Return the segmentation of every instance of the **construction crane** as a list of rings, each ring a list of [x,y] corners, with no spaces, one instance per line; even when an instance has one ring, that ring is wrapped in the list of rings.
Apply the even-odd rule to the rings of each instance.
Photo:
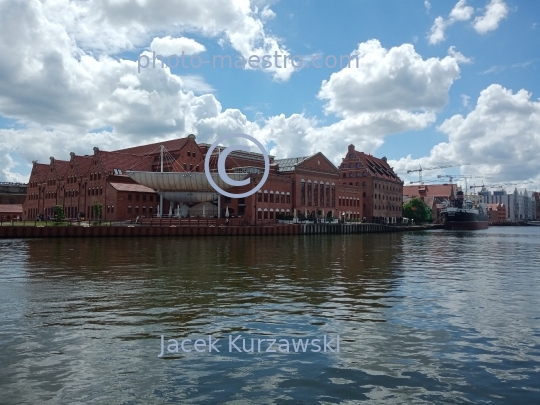
[[[422,171],[429,170],[441,169],[455,167],[467,165],[470,165],[470,163],[465,163],[463,164],[455,164],[439,166],[435,167],[423,168],[419,165],[419,169],[407,170],[407,173],[418,172],[419,174],[419,183],[423,184],[422,177]]]
[[[534,183],[534,181],[523,181],[525,182],[511,183],[504,183],[493,185],[488,185],[474,186],[470,186],[471,190],[473,188],[483,187],[484,188],[502,188],[506,186],[514,186],[528,184]]]
[[[439,175],[436,177],[440,178],[444,178],[442,177],[448,178],[450,183],[452,183],[453,179],[456,178],[462,179],[467,178],[472,178],[475,176],[457,175]]]

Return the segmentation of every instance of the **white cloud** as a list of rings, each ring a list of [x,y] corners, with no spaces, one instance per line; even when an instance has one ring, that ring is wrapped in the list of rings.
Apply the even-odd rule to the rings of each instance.
[[[266,5],[260,13],[261,18],[263,21],[275,18],[276,16],[276,14],[267,6]]]
[[[448,89],[459,76],[463,55],[452,50],[447,57],[423,59],[409,43],[386,50],[377,40],[362,42],[352,54],[359,56],[360,68],[347,68],[335,73],[321,85],[319,97],[327,101],[326,112],[340,116],[340,121],[327,125],[305,114],[280,115],[252,122],[238,109],[224,109],[214,95],[201,93],[214,90],[199,76],[176,76],[166,67],[147,68],[137,74],[137,62],[107,55],[139,44],[146,49],[155,36],[148,27],[170,22],[170,4],[163,5],[166,11],[147,9],[154,1],[139,2],[128,0],[113,3],[103,0],[82,3],[59,0],[55,3],[32,0],[16,3],[0,0],[0,53],[11,57],[0,59],[0,115],[17,120],[17,129],[0,130],[0,143],[6,146],[0,153],[2,178],[16,179],[14,161],[9,154],[13,149],[28,163],[35,159],[47,163],[50,155],[66,160],[71,152],[89,154],[93,145],[108,150],[183,136],[194,132],[199,142],[211,142],[218,134],[234,132],[250,133],[267,143],[273,141],[277,146],[271,151],[281,157],[305,155],[321,150],[337,162],[350,142],[367,152],[374,152],[389,134],[424,128],[435,121],[437,112],[448,102]],[[192,4],[200,15],[190,9],[185,11],[192,21],[204,35],[223,35],[242,52],[264,51],[268,48],[281,49],[278,41],[264,34],[261,21],[256,19],[242,2],[234,2],[240,9],[234,17],[227,11],[216,11],[215,5],[202,0]],[[175,32],[161,32],[159,38],[171,37],[159,45],[170,44],[182,36]],[[259,28],[255,38],[240,26],[247,21]],[[142,27],[139,13],[147,11],[148,26]],[[103,8],[90,17],[89,11],[99,5]],[[88,23],[99,15],[95,27]],[[79,20],[75,25],[66,15]],[[176,6],[185,3],[170,1]]]
[[[431,9],[431,5],[430,1],[426,0],[424,1],[424,5],[427,11],[429,11]]]
[[[150,45],[150,49],[160,55],[167,56],[175,55],[180,56],[184,53],[186,55],[192,55],[204,52],[206,50],[204,46],[192,39],[183,37],[177,38],[173,38],[169,36],[161,38],[154,38]]]
[[[507,18],[508,12],[508,7],[503,0],[491,0],[489,4],[487,5],[485,14],[482,16],[476,18],[473,24],[474,29],[480,34],[484,34],[490,31],[496,30],[503,19]]]
[[[429,44],[436,44],[445,40],[445,29],[452,25],[457,21],[465,21],[470,20],[474,12],[473,7],[466,5],[466,0],[459,0],[453,8],[449,14],[449,18],[445,20],[444,18],[440,16],[436,18],[430,32],[429,39]]]
[[[470,98],[471,97],[465,94],[462,94],[461,97],[463,106],[466,107],[469,105]]]
[[[540,153],[540,101],[531,101],[531,94],[523,89],[515,93],[497,84],[493,84],[481,92],[474,109],[464,116],[458,114],[446,120],[437,129],[448,136],[448,142],[438,144],[431,151],[430,155],[420,159],[404,158],[392,163],[398,170],[415,169],[420,164],[427,166],[469,162],[473,165],[463,167],[462,172],[480,177],[488,176],[493,178],[493,182],[535,180],[536,187],[540,186],[540,161],[537,157]]]
[[[386,50],[376,39],[361,43],[353,55],[358,55],[359,67],[355,69],[344,69],[331,75],[329,81],[323,81],[318,98],[329,100],[325,108],[326,112],[337,114],[344,117],[349,117],[367,113],[384,113],[390,111],[410,111],[415,110],[434,111],[439,110],[448,102],[448,91],[453,81],[459,78],[460,71],[457,57],[450,55],[442,59],[432,58],[424,60],[409,43]]]

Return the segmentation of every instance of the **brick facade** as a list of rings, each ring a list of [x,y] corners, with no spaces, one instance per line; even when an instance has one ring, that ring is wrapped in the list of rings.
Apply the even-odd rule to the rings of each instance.
[[[210,145],[196,143],[194,135],[184,138],[114,151],[103,151],[95,147],[93,155],[79,156],[72,153],[69,161],[54,159],[47,165],[34,162],[27,192],[28,197],[23,207],[24,219],[33,219],[38,215],[53,216],[53,206],[62,205],[67,218],[96,219],[93,208],[95,201],[102,206],[101,219],[108,221],[129,220],[139,216],[156,216],[160,197],[155,191],[136,183],[126,174],[126,170],[145,171],[161,171],[161,144],[165,147],[163,170],[178,172],[203,171],[205,155]],[[278,217],[302,216],[321,219],[326,217],[354,219],[360,219],[365,216],[369,220],[396,222],[401,213],[402,182],[384,160],[355,151],[352,144],[342,166],[338,168],[320,152],[307,157],[276,160],[270,155],[271,170],[267,181],[258,193],[242,199],[231,199],[221,195],[221,217],[228,210],[230,216],[240,217],[251,223],[275,221]],[[225,167],[229,170],[245,170],[240,168],[256,168],[249,174],[250,184],[244,188],[251,190],[262,179],[263,159],[262,154],[237,151],[228,156]],[[217,147],[210,161],[210,168],[215,170],[220,151]],[[176,206],[165,200],[163,210],[164,215]],[[235,192],[240,193],[243,188],[236,188]]]

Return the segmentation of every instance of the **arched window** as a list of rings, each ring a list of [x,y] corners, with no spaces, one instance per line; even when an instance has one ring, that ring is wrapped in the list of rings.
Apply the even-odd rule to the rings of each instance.
[[[347,165],[345,164],[344,163],[342,167],[344,168],[347,168]]]
[[[358,182],[356,182],[356,186],[359,186],[361,184]]]
[[[349,158],[353,159],[351,158],[353,158],[353,154],[349,154]]]
[[[368,185],[367,184],[364,180],[363,185],[364,187]]]
[[[343,178],[347,177],[346,176],[346,173],[343,173]]]
[[[358,172],[356,172],[356,177],[360,177],[360,173]]]
[[[366,197],[366,192],[363,192],[363,197]]]
[[[353,177],[354,175],[353,171],[352,173],[351,171],[349,174],[349,177]]]
[[[349,168],[353,168],[354,167],[352,163],[349,165]]]
[[[360,163],[356,163],[356,168],[359,168],[360,167]]]

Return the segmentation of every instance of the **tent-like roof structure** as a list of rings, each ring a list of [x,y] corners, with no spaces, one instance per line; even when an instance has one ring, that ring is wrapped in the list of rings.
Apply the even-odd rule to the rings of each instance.
[[[216,192],[209,182],[204,172],[153,172],[127,171],[126,174],[138,183],[157,191],[179,191]],[[223,190],[230,189],[232,186],[224,182],[220,177],[218,173],[211,173],[211,177],[216,184]],[[233,180],[239,181],[247,178],[250,175],[246,173],[228,173],[228,176]]]

